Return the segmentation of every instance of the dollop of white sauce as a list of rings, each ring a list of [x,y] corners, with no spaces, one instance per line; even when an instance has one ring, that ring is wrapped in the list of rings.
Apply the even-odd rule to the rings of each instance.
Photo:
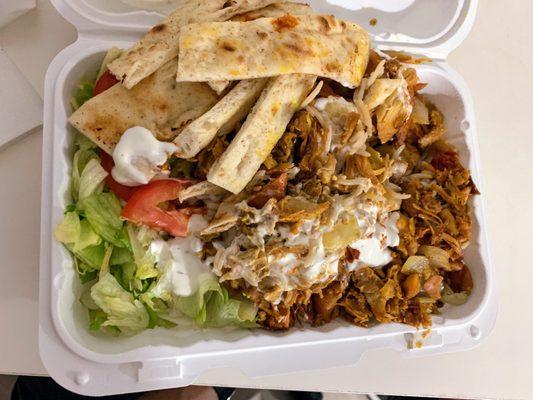
[[[327,255],[321,240],[310,242],[310,249],[307,255],[303,259],[294,253],[288,253],[279,258],[274,260],[270,255],[268,261],[270,264],[269,275],[283,291],[288,291],[304,287],[309,287],[313,284],[322,282],[338,274],[339,254],[331,254]],[[276,300],[272,303],[277,304],[281,301],[281,297]]]
[[[305,268],[302,268],[302,276],[309,282],[325,280],[330,277],[338,274],[338,265],[339,259],[338,255],[334,254],[327,256],[323,245],[322,240],[318,240],[311,248],[304,262]]]
[[[381,242],[377,238],[373,237],[372,238],[359,240],[353,243],[350,247],[359,251],[360,252],[358,260],[358,263],[374,267],[384,266],[392,260],[391,256],[390,251],[387,247],[383,246]]]
[[[350,245],[350,247],[359,251],[359,259],[348,265],[349,270],[353,270],[359,266],[366,265],[372,267],[380,267],[389,263],[392,259],[391,253],[389,247],[394,247],[399,245],[399,231],[397,224],[400,215],[397,211],[388,215],[386,219],[380,222],[375,222],[374,231],[370,237],[360,239]]]
[[[274,261],[269,256],[270,270],[270,277],[274,279],[283,290],[290,290],[294,288],[295,268],[298,266],[299,262],[295,254],[293,253],[288,253]],[[282,299],[280,298],[278,301]]]
[[[150,246],[150,252],[155,256],[157,268],[163,271],[154,290],[155,296],[161,296],[164,292],[169,292],[173,293],[177,296],[188,296],[196,292],[203,276],[212,273],[209,267],[200,260],[196,253],[202,250],[203,246],[202,242],[195,234],[203,229],[207,226],[207,222],[201,215],[192,215],[188,224],[189,231],[189,236],[185,238],[177,238],[167,241],[160,239],[154,240]]]
[[[282,239],[286,246],[308,245],[315,223],[315,221],[311,220],[306,220],[302,223],[301,223],[296,233],[291,233],[291,226],[279,226],[276,228],[279,234],[280,239]]]
[[[113,154],[113,158],[115,165],[111,173],[114,179],[121,184],[128,186],[136,186],[149,183],[152,178],[161,172],[161,167],[168,159],[170,155],[176,151],[177,147],[172,143],[157,140],[150,130],[140,126],[136,126],[126,130],[121,137],[114,150]]]

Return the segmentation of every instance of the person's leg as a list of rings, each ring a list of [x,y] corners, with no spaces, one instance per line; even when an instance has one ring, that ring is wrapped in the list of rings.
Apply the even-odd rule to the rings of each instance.
[[[50,378],[44,377],[19,376],[12,391],[11,400],[87,400],[94,399],[94,397],[82,396],[66,390]],[[137,400],[141,394],[135,393],[137,394],[132,394],[109,396],[101,397],[102,399],[111,400]]]
[[[90,400],[95,397],[82,396],[66,390],[50,378],[41,377],[19,376],[11,393],[11,400]],[[135,393],[100,397],[100,399],[111,400],[227,400],[235,390],[232,388],[228,388],[193,386],[188,387],[155,391],[143,393]]]

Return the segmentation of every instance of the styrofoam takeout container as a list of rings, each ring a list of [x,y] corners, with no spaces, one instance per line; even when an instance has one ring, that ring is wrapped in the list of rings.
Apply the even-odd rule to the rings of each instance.
[[[225,367],[237,368],[247,375],[254,377],[354,364],[366,350],[390,347],[408,356],[444,353],[472,348],[488,335],[495,321],[497,309],[494,286],[494,274],[489,255],[483,207],[483,192],[480,178],[476,126],[472,101],[466,84],[445,62],[446,57],[467,35],[473,23],[478,0],[397,0],[390,2],[375,0],[308,0],[315,10],[357,22],[372,33],[375,45],[381,49],[397,49],[431,57],[434,62],[417,66],[421,79],[429,84],[424,92],[444,113],[448,130],[447,139],[456,145],[482,194],[473,199],[473,223],[472,242],[465,252],[465,259],[472,272],[475,286],[469,301],[463,306],[446,308],[441,316],[435,316],[433,329],[421,348],[408,349],[408,345],[418,333],[412,327],[396,324],[382,324],[365,330],[339,320],[320,328],[296,327],[286,333],[222,329],[214,330],[150,329],[134,337],[106,337],[90,333],[87,327],[86,313],[77,300],[79,287],[69,254],[53,238],[53,231],[69,201],[68,188],[72,137],[67,121],[70,109],[68,100],[80,78],[94,74],[106,50],[112,46],[127,47],[162,18],[159,14],[131,8],[118,1],[96,0],[51,0],[59,12],[79,29],[78,40],[58,54],[48,69],[45,87],[40,285],[39,346],[42,360],[51,376],[70,391],[91,395],[99,395],[183,386],[193,383],[200,374],[210,368]],[[368,22],[374,18],[378,21],[374,27]]]

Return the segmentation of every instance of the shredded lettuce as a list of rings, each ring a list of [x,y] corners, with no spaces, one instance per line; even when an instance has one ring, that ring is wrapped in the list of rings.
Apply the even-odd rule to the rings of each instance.
[[[221,305],[225,303],[228,299],[227,291],[223,290],[217,280],[210,276],[204,274],[196,292],[190,296],[176,298],[176,306],[182,313],[195,320],[198,325],[203,325],[207,320],[207,309],[210,299],[213,306],[209,309],[216,312]]]
[[[171,328],[177,326],[177,324],[171,321],[162,318],[153,310],[149,307],[147,306],[146,308],[150,318],[148,328],[151,329],[156,328],[154,327],[160,326],[166,328]]]
[[[91,297],[95,303],[106,315],[106,320],[97,327],[114,326],[124,333],[130,335],[134,334],[144,329],[148,328],[149,320],[149,315],[144,305],[120,285],[113,275],[108,272],[100,273],[99,280],[91,287]]]
[[[104,181],[108,174],[100,164],[99,159],[93,158],[88,161],[82,172],[80,177],[78,199],[82,200],[86,198],[95,193],[102,193],[104,186]]]
[[[72,171],[71,180],[71,194],[75,203],[79,200],[79,195],[82,175],[84,170],[91,160],[100,160],[96,152],[92,149],[80,149],[75,152],[73,159]]]
[[[154,255],[149,251],[150,243],[157,237],[157,233],[146,226],[142,226],[138,227],[131,224],[127,224],[127,230],[131,245],[134,261],[137,267],[135,274],[135,277],[140,280],[158,277],[159,272],[155,265],[156,261]]]
[[[257,310],[255,306],[250,302],[246,300],[230,299],[226,289],[221,286],[216,278],[212,275],[201,282],[198,291],[193,296],[178,298],[177,305],[178,309],[182,312],[195,320],[196,324],[200,326],[219,327],[234,324],[246,327],[254,327]]]
[[[124,222],[120,219],[121,207],[119,200],[112,192],[104,192],[102,193],[95,193],[80,201],[80,203],[85,213],[87,219],[96,233],[100,235],[103,239],[117,247],[122,247],[131,248],[130,242],[124,226]]]
[[[80,235],[81,230],[80,223],[79,215],[75,212],[66,212],[61,222],[57,226],[55,230],[55,239],[65,244],[75,243]]]
[[[74,145],[76,149],[81,150],[96,150],[98,147],[94,142],[78,131],[75,135],[74,140]]]
[[[94,331],[101,330],[116,334],[122,333],[130,335],[159,326],[169,328],[178,325],[194,325],[202,327],[218,327],[232,324],[243,327],[254,327],[257,311],[255,305],[248,300],[231,298],[212,273],[207,273],[201,276],[198,290],[190,296],[180,297],[171,292],[165,278],[165,268],[162,273],[156,263],[156,259],[150,250],[151,244],[160,234],[146,226],[136,226],[121,220],[121,204],[117,197],[104,186],[108,173],[102,168],[97,145],[78,131],[74,138],[74,151],[71,180],[72,203],[66,209],[65,214],[55,231],[55,237],[72,253],[74,267],[83,286],[79,300],[89,313],[89,328]],[[78,85],[70,102],[74,111],[93,96],[95,82],[85,80]],[[192,163],[172,157],[172,176],[186,177],[191,175]],[[113,48],[107,52],[96,79],[106,72],[108,64],[121,55],[121,49]]]
[[[101,244],[102,241],[100,236],[96,234],[86,219],[80,219],[80,215],[75,211],[71,212],[67,212],[56,228],[55,232],[55,236],[57,240],[65,244],[72,252],[84,254],[89,252],[84,252],[84,249],[96,247]]]
[[[99,309],[88,309],[90,322],[89,327],[91,331],[97,331],[101,329],[103,325],[107,320],[107,314],[103,311]]]
[[[121,265],[126,263],[130,263],[134,260],[133,259],[131,252],[127,249],[126,248],[114,247],[113,250],[110,260],[110,265]]]
[[[187,324],[187,320],[191,319],[199,327],[220,327],[232,324],[248,328],[256,326],[255,322],[257,311],[255,305],[247,300],[230,299],[227,290],[220,285],[216,277],[210,274],[203,274],[198,289],[192,296],[179,297],[165,291],[158,290],[159,281],[151,286],[149,290],[139,297],[152,312],[156,313],[158,318],[178,324],[183,325]]]
[[[87,283],[82,286],[81,294],[79,299],[81,304],[85,306],[88,310],[98,310],[99,308],[92,298],[91,295],[91,289],[94,284],[95,283]]]
[[[74,111],[83,105],[88,100],[93,97],[94,86],[94,82],[84,81],[77,86],[73,96],[70,99],[70,104],[73,110]]]
[[[84,263],[75,256],[73,256],[75,268],[78,273],[79,278],[81,283],[84,284],[90,282],[94,280],[98,277],[98,270],[91,267]]]
[[[102,264],[105,256],[105,247],[103,243],[97,246],[90,246],[76,252],[71,246],[67,245],[66,246],[77,258],[91,270],[98,270]]]
[[[76,251],[80,251],[90,246],[95,246],[99,245],[102,241],[100,237],[96,234],[87,220],[84,219],[80,221],[80,229],[78,239],[75,243],[74,241],[73,250]]]

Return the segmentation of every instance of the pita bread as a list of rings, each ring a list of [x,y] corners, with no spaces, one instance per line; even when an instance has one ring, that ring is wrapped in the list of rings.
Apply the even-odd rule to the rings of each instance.
[[[285,15],[278,18],[262,18],[247,22],[212,22],[192,24],[182,28],[179,40],[179,61],[177,81],[237,80],[248,79],[295,73],[302,73],[316,75],[336,80],[345,86],[353,88],[359,85],[364,74],[368,60],[370,43],[368,33],[356,24],[340,20],[332,16],[308,15],[299,16]]]
[[[236,15],[263,7],[275,2],[277,0],[188,0],[176,9],[164,19],[162,23],[152,28],[147,34],[120,57],[109,65],[109,70],[120,80],[126,88],[130,89],[143,79],[151,74],[164,64],[178,55],[178,38],[180,30],[183,26],[192,23],[210,21],[225,21]]]
[[[246,196],[240,195],[231,195],[224,200],[219,206],[213,218],[205,229],[200,232],[200,236],[206,236],[219,234],[228,230],[235,226],[238,221],[239,213],[236,207],[236,204],[244,200]]]
[[[300,74],[290,74],[279,76],[271,79],[262,93],[259,99],[236,136],[225,151],[215,162],[208,173],[207,180],[233,193],[239,193],[253,177],[280,138],[283,134],[291,118],[302,102],[312,89],[316,80],[316,76]]]
[[[209,81],[207,82],[210,88],[219,96],[223,94],[226,89],[230,86],[231,82],[232,81],[226,80],[220,80],[218,81]]]
[[[231,18],[231,21],[239,21],[244,22],[266,17],[279,17],[287,14],[296,15],[309,15],[314,13],[309,5],[301,3],[294,3],[288,2],[286,3],[274,3],[260,9],[247,12]],[[227,80],[221,80],[217,81],[209,81],[208,85],[220,96],[228,87],[231,81]]]
[[[187,200],[204,196],[218,196],[229,193],[224,189],[207,181],[202,181],[186,188],[186,189],[180,191],[178,199],[180,203],[182,203]]]
[[[240,82],[212,108],[199,118],[188,125],[174,141],[178,149],[175,156],[188,159],[195,156],[213,140],[218,134],[222,135],[227,133],[234,129],[237,123],[243,119],[248,113],[258,98],[268,79],[245,80]]]
[[[175,78],[175,72],[178,61],[174,59],[166,64],[157,71],[130,90],[118,84],[91,99],[70,116],[69,120],[72,125],[104,150],[111,154],[116,144],[126,129],[135,126],[142,126],[152,131],[159,140],[173,140],[187,124],[196,119],[212,107],[218,99],[205,83],[176,83]]]
[[[286,2],[284,3],[277,3],[271,4],[263,8],[237,15],[231,18],[231,21],[236,21],[245,22],[267,17],[279,17],[287,14],[294,15],[310,15],[315,13],[308,4],[298,3]]]

